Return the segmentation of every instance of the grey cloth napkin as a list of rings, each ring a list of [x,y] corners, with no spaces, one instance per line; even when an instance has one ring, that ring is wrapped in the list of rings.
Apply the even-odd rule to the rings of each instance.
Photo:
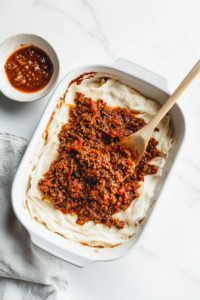
[[[68,276],[62,265],[60,260],[49,254],[31,243],[30,237],[27,231],[21,224],[16,217],[11,206],[11,187],[12,181],[27,144],[27,140],[7,134],[0,134],[0,300],[41,300],[45,299],[52,300],[62,300],[66,299],[66,293],[68,285]]]

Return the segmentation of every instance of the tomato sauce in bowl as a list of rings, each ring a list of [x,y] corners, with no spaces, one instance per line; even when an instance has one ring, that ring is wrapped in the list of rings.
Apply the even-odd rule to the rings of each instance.
[[[53,71],[54,71],[53,64],[48,54],[41,49],[33,45],[29,45],[31,46],[24,47],[17,50],[10,55],[6,62],[5,67],[6,74],[9,81],[12,86],[19,91],[26,93],[32,93],[37,92],[41,90],[47,86],[50,81],[52,77]]]

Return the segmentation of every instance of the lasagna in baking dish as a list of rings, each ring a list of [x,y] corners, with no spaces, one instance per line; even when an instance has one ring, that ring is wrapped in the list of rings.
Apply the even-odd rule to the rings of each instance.
[[[48,136],[45,145],[41,151],[36,166],[31,174],[30,185],[26,199],[26,204],[31,216],[46,225],[48,229],[74,241],[92,246],[112,247],[123,243],[135,233],[140,223],[146,215],[147,211],[154,199],[154,193],[156,185],[162,173],[162,169],[172,145],[173,135],[170,115],[165,116],[154,131],[149,142],[146,150],[139,164],[135,168],[134,159],[131,153],[121,147],[116,148],[115,144],[120,140],[144,127],[160,109],[160,105],[154,101],[147,99],[135,90],[112,79],[103,79],[98,81],[73,83],[68,89],[61,106],[55,113],[53,120],[48,129]]]

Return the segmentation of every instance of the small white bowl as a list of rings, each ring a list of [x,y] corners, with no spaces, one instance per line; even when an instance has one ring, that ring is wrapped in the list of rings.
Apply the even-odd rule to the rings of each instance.
[[[58,80],[60,68],[59,60],[57,55],[55,51],[51,45],[47,41],[40,37],[36,35],[30,34],[18,34],[12,36],[3,42],[0,47],[0,91],[9,98],[16,101],[25,102],[29,102],[37,100],[43,97],[49,93],[55,86]],[[53,64],[54,69],[52,77],[50,81],[46,87],[41,90],[37,92],[31,93],[27,93],[21,92],[11,86],[10,82],[8,80],[5,70],[5,64],[8,58],[12,53],[18,49],[29,46],[30,45],[34,45],[43,50],[48,54]]]

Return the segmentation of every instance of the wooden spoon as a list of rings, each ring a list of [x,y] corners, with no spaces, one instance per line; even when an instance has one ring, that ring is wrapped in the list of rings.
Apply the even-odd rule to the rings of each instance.
[[[200,59],[196,64],[180,84],[174,92],[160,109],[150,122],[146,125],[140,130],[133,134],[123,139],[115,145],[118,145],[123,146],[128,150],[136,154],[136,158],[134,159],[135,163],[135,165],[137,165],[139,161],[140,161],[147,146],[150,138],[154,130],[158,124],[161,120],[175,103],[180,96],[198,74],[200,71]]]

